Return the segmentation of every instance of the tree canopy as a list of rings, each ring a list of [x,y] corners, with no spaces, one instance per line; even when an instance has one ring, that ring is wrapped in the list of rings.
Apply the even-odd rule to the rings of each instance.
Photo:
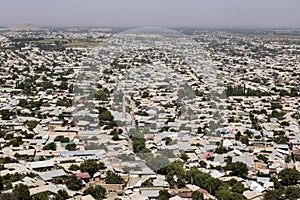
[[[85,195],[89,194],[95,198],[97,200],[101,200],[105,198],[106,190],[106,189],[99,185],[95,185],[97,186],[92,186],[86,189],[84,192]]]
[[[94,174],[101,169],[105,169],[106,168],[104,164],[105,163],[100,162],[97,160],[89,159],[91,160],[86,160],[80,164],[80,170],[83,172],[87,172],[89,173],[92,178]]]
[[[286,168],[279,172],[278,176],[285,185],[292,185],[297,184],[300,178],[300,172],[298,170],[289,168]]]

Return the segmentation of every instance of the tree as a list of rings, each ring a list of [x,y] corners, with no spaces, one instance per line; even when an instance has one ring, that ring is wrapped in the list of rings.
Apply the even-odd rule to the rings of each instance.
[[[172,197],[170,193],[166,190],[161,190],[159,191],[159,195],[157,199],[158,200],[168,200]]]
[[[67,97],[63,97],[63,99],[58,99],[56,103],[57,106],[61,106],[70,107],[72,104],[71,100],[66,98]]]
[[[31,131],[37,126],[38,122],[34,120],[30,120],[32,121],[28,121],[26,124],[29,130],[31,130]]]
[[[180,157],[185,163],[189,158],[186,153],[182,153]]]
[[[149,187],[153,186],[153,184],[151,180],[149,179],[147,179],[147,180],[143,182],[141,186],[144,187],[148,187],[151,186]]]
[[[116,141],[120,140],[118,133],[114,133],[113,137],[112,138],[113,141]]]
[[[292,185],[297,184],[300,178],[300,172],[298,170],[289,168],[286,168],[279,172],[278,176],[285,185]]]
[[[66,191],[61,189],[62,190],[58,190],[56,195],[55,196],[54,200],[63,200],[68,199],[69,196],[67,192]]]
[[[55,141],[59,141],[63,143],[69,142],[70,139],[68,137],[60,136],[56,136],[54,140]]]
[[[275,176],[272,176],[270,179],[270,181],[274,183],[274,188],[277,189],[283,189],[283,187],[279,181]]]
[[[3,181],[1,175],[0,178],[0,190],[3,190],[4,186],[3,188]]]
[[[56,145],[53,141],[52,143],[50,143],[43,147],[43,150],[51,150],[55,151],[56,149]]]
[[[152,154],[148,154],[150,155],[147,155],[146,159],[146,163],[148,167],[149,167],[153,170],[158,170],[163,168],[167,166],[168,166],[169,162],[168,158],[164,156],[160,155],[154,156]]]
[[[197,191],[194,191],[192,194],[192,200],[203,200],[204,199],[203,194]]]
[[[99,114],[99,120],[102,121],[113,121],[114,119],[114,118],[110,111],[107,110]]]
[[[186,175],[185,171],[183,167],[183,163],[178,161],[171,163],[167,166],[160,170],[162,172],[159,172],[166,175],[166,180],[169,184],[171,189],[175,187],[180,188],[185,187],[185,181]],[[174,178],[175,176],[176,178],[176,179]]]
[[[231,175],[236,176],[243,177],[241,178],[246,178],[248,174],[248,168],[246,164],[241,162],[237,162],[235,163],[231,163],[226,166],[227,169],[232,171],[231,174]]]
[[[282,193],[278,190],[271,190],[267,192],[264,197],[264,200],[283,200],[282,195]]]
[[[265,156],[261,154],[260,153],[257,157],[257,159],[258,159],[264,162],[265,163],[269,162],[268,161],[268,157]]]
[[[69,177],[68,178],[66,182],[66,185],[68,189],[76,191],[80,190],[82,187],[82,180],[77,178],[78,177],[71,176]]]
[[[40,192],[42,193],[38,193],[32,196],[32,200],[49,200],[49,194],[46,192]]]
[[[222,181],[220,179],[211,177],[206,180],[205,187],[211,194],[215,195],[216,193],[221,187],[222,186],[224,185]]]
[[[2,115],[2,120],[10,120],[11,114],[12,113],[8,110],[1,110],[0,114]]]
[[[231,189],[233,193],[234,192],[242,194],[246,189],[245,189],[243,184],[240,182],[236,182],[232,187]]]
[[[99,90],[96,92],[95,97],[97,100],[103,101],[107,101],[108,100],[109,92],[106,88],[105,89]]]
[[[101,200],[105,198],[106,190],[106,189],[99,185],[95,186],[93,186],[86,189],[84,192],[85,195],[89,194],[95,198],[97,200]]]
[[[69,170],[74,171],[80,170],[80,166],[76,165],[77,164],[72,164],[69,168]]]
[[[68,83],[64,80],[62,81],[61,82],[61,83],[59,87],[61,88],[59,89],[66,90],[68,89]]]
[[[99,162],[97,161],[99,160],[95,160],[91,159],[90,160],[86,160],[80,164],[80,170],[83,172],[88,172],[92,178],[94,174],[101,169],[105,169],[106,168],[104,164],[105,163]]]
[[[247,135],[242,136],[240,137],[240,141],[244,144],[249,145],[249,139]]]
[[[172,139],[170,137],[166,137],[161,140],[165,141],[165,144],[168,145],[172,143]]]
[[[227,148],[223,146],[218,146],[215,150],[214,152],[218,154],[223,154],[228,152],[229,151],[228,148]]]
[[[76,146],[78,146],[74,143],[70,143],[68,144],[67,144],[65,148],[70,151],[75,151],[76,150]]]
[[[16,200],[31,200],[30,192],[29,191],[28,186],[27,186],[23,184],[19,184],[15,186],[13,190],[13,198]]]
[[[108,184],[123,184],[125,182],[123,178],[119,175],[118,175],[113,172],[109,170],[106,175],[105,182]]]
[[[300,189],[296,187],[287,187],[285,193],[285,198],[288,200],[295,200],[300,198]]]

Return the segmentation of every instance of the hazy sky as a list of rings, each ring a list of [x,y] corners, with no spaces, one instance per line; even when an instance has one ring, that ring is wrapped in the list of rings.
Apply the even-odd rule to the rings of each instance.
[[[15,25],[27,23],[31,23],[35,25],[62,26],[71,26],[75,25],[86,26],[184,26],[215,27],[300,27],[300,0],[105,0],[8,0],[0,0],[0,26],[9,25]]]

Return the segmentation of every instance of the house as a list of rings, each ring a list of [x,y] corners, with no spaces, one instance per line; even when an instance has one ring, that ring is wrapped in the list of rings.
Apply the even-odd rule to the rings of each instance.
[[[67,175],[63,169],[58,169],[60,170],[55,170],[44,172],[38,172],[37,174],[37,178],[38,178],[44,181],[49,181],[53,179],[54,178],[58,177],[65,176]]]
[[[41,169],[46,168],[48,168],[49,169],[54,167],[54,162],[51,160],[44,160],[46,161],[41,161],[31,162],[27,163],[27,168],[33,170]]]
[[[248,166],[246,167],[253,168],[254,166],[254,161],[252,157],[248,156],[233,156],[232,159],[232,163],[241,162],[246,164]]]

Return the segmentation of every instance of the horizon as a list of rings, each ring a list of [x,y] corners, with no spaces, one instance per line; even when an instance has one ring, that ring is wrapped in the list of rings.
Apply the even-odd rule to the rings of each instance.
[[[152,26],[142,25],[138,26],[122,25],[117,26],[110,25],[112,26],[106,25],[108,26],[102,25],[56,25],[36,24],[32,23],[28,22],[29,23],[18,24],[14,24],[4,25],[0,24],[0,28],[11,28],[21,26],[25,26],[29,25],[40,28],[49,29],[54,29],[75,28],[80,28],[85,29],[85,28],[89,29],[94,28],[102,28],[119,29],[117,28],[124,29],[146,28],[152,28],[150,27],[157,28],[178,29],[190,29],[207,30],[211,29],[212,30],[277,30],[300,30],[300,25],[298,26],[289,26],[259,27],[253,26],[249,27],[229,26]]]
[[[254,0],[250,2],[237,0],[212,0],[208,2],[204,0],[191,0],[188,2],[183,2],[179,0],[167,0],[163,1],[155,0],[150,1],[133,0],[129,0],[125,2],[121,0],[112,0],[108,2],[104,1],[94,0],[83,1],[79,0],[70,0],[60,1],[56,0],[48,1],[30,0],[26,1],[10,0],[12,1],[2,3],[0,10],[0,26],[12,26],[29,23],[39,26],[54,27],[170,27],[225,28],[251,29],[260,28],[300,28],[300,13],[298,10],[300,3],[298,0],[289,0],[288,2],[279,0]]]

